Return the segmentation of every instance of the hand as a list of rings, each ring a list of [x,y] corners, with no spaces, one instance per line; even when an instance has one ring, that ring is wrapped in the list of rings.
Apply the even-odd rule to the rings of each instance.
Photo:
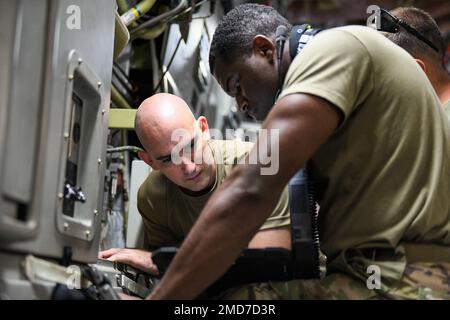
[[[126,264],[150,274],[155,275],[159,275],[157,267],[153,262],[151,258],[151,252],[146,251],[137,249],[115,248],[99,252],[98,258],[107,260]]]
[[[119,298],[120,296],[121,300],[144,300],[138,297],[128,295],[124,293],[119,293]]]

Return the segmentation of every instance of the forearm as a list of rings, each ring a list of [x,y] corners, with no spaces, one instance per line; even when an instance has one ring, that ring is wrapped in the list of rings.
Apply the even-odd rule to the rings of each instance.
[[[185,299],[194,298],[227,270],[250,241],[252,237],[270,214],[275,206],[284,187],[280,186],[278,194],[276,190],[272,191],[270,196],[262,197],[263,193],[246,186],[244,181],[252,181],[244,176],[250,172],[237,170],[229,178],[213,196],[198,219],[169,268],[160,284],[150,297],[156,299]]]

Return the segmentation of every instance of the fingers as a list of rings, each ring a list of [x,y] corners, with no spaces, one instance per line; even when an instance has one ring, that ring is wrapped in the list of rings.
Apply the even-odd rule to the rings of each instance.
[[[106,250],[99,253],[99,258],[114,262],[122,263],[133,267],[153,275],[159,275],[157,267],[153,262],[151,258],[151,252],[136,249],[118,248],[114,248],[112,249]]]
[[[141,298],[133,296],[128,295],[124,293],[118,293],[122,301],[123,300],[142,300]]]
[[[145,271],[150,274],[156,276],[160,276],[159,271],[157,267],[154,263],[151,263],[150,268],[149,268],[146,270]]]
[[[100,259],[106,259],[115,254],[121,251],[123,249],[119,248],[112,248],[107,250],[99,252],[98,257]]]
[[[133,256],[132,258],[129,254],[121,252],[118,252],[112,255],[107,258],[108,261],[117,262],[125,264],[129,264],[129,265],[133,266]]]

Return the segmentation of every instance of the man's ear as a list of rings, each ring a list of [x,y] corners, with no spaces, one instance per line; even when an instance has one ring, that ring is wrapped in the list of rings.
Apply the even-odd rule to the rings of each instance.
[[[425,73],[427,73],[427,69],[426,64],[422,61],[424,60],[416,59],[415,60],[419,65]]]
[[[203,116],[200,116],[197,121],[198,121],[198,124],[201,131],[204,139],[206,140],[210,140],[211,139],[209,131],[209,126],[207,120],[207,118]]]
[[[253,53],[259,55],[260,55],[268,59],[269,62],[273,62],[275,59],[275,54],[276,48],[274,43],[271,39],[266,36],[262,35],[256,35],[253,40]]]
[[[145,152],[141,151],[139,151],[138,154],[139,158],[152,168],[154,170],[158,170],[154,167],[154,163],[150,156]]]

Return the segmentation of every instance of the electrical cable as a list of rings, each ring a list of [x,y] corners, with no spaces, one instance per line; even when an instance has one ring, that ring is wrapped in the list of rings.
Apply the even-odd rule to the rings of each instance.
[[[114,64],[113,67],[113,72],[114,76],[118,79],[121,84],[128,92],[133,93],[137,91],[135,85],[133,85],[128,77],[118,69],[116,64]]]
[[[171,58],[168,63],[166,69],[163,73],[156,87],[154,88],[153,93],[154,93],[158,90],[162,83],[166,74],[169,70],[172,63],[180,45],[182,40],[182,36],[180,36],[180,37]]]
[[[190,11],[191,11],[205,3],[209,1],[210,0],[205,0],[201,1],[192,6],[190,6],[183,11],[167,20],[167,22],[170,22],[187,13]],[[195,17],[191,18],[191,20],[200,19],[205,19],[212,16],[212,14],[210,14],[206,16]],[[189,20],[187,19],[185,20],[178,21],[181,22],[189,22]]]
[[[173,9],[158,16],[146,22],[131,30],[130,33],[132,35],[136,33],[138,31],[142,29],[152,27],[164,21],[169,18],[173,15],[175,15],[187,5],[187,0],[180,0],[180,1],[177,6]]]
[[[113,153],[120,152],[131,151],[136,153],[141,152],[146,152],[142,148],[134,146],[123,146],[121,147],[117,147],[109,148],[107,149],[107,153]]]

